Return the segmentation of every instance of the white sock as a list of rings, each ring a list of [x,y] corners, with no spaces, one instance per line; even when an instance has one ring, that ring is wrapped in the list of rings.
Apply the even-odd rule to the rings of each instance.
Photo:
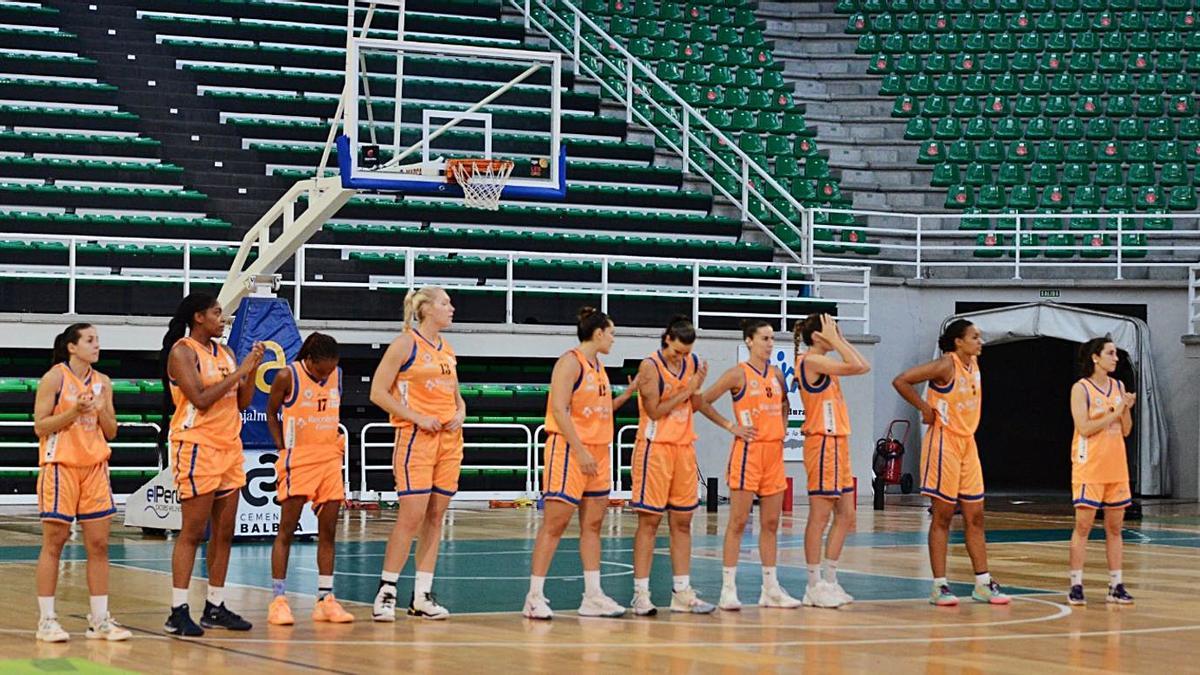
[[[40,614],[40,618],[44,619],[55,616],[55,611],[54,607],[55,601],[55,596],[38,596],[38,602]]]
[[[419,598],[423,594],[431,592],[434,574],[431,572],[425,572],[417,571],[415,576],[414,587],[414,594]]]
[[[210,583],[207,592],[207,601],[213,605],[220,607],[223,603],[223,587],[212,586]]]
[[[1110,570],[1109,573],[1110,582],[1110,586],[1114,586],[1123,583],[1122,578],[1122,571],[1118,569],[1119,570]]]
[[[188,603],[188,588],[176,588],[172,587],[172,607],[178,607]]]
[[[634,578],[633,583],[635,592],[649,592],[649,577],[643,578]]]
[[[90,613],[92,620],[99,621],[108,615],[108,595],[96,595],[90,597]]]
[[[722,586],[725,588],[734,589],[736,586],[736,578],[737,566],[724,566],[722,570]]]
[[[690,575],[673,575],[673,591],[678,592],[687,589],[690,585]]]
[[[1083,579],[1083,570],[1082,569],[1078,570],[1069,570],[1070,586],[1082,585]]]
[[[982,573],[977,573],[975,576],[975,582],[977,586],[985,586],[991,583],[991,576],[989,572],[984,572]]]
[[[545,576],[537,576],[531,575],[530,580],[530,585],[529,594],[532,595],[540,596],[544,595],[544,590]]]
[[[826,558],[823,562],[823,576],[824,580],[833,583],[837,583],[837,579],[838,561],[833,559]]]
[[[761,568],[762,576],[762,586],[765,588],[773,588],[779,585],[776,574],[776,567],[772,566],[770,567],[764,566]]]
[[[820,580],[820,565],[807,565],[807,587],[811,588],[816,586]],[[765,583],[765,574],[764,576],[764,585]]]
[[[390,586],[394,589],[399,577],[399,572],[394,572],[382,571],[380,579],[381,579],[381,587],[386,586]]]
[[[933,583],[934,589],[936,590],[943,586],[947,586],[948,582],[946,577],[937,577],[939,578],[934,578]]]
[[[602,593],[599,570],[584,570],[583,574],[585,586],[585,594],[590,595]]]
[[[322,599],[326,595],[332,594],[334,578],[334,575],[318,575],[318,599]]]

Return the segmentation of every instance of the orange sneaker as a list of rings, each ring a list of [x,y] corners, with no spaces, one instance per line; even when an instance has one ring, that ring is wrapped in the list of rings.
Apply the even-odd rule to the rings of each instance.
[[[281,595],[274,598],[269,605],[268,614],[268,623],[272,625],[294,625],[294,620],[293,615],[286,597]]]
[[[354,616],[347,611],[340,605],[332,594],[328,594],[317,602],[314,607],[311,618],[315,621],[324,621],[336,623],[346,623],[354,621]]]

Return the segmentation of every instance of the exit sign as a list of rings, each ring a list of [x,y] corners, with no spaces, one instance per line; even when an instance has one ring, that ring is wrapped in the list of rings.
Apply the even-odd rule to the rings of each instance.
[[[1042,289],[1038,292],[1041,298],[1056,298],[1060,297],[1060,291],[1057,289]]]

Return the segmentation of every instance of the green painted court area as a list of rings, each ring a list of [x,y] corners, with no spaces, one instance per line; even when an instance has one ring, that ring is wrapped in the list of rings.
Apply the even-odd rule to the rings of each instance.
[[[527,586],[532,539],[449,540],[442,544],[435,587],[440,601],[458,613],[519,611]],[[369,603],[374,598],[385,546],[384,541],[338,542],[335,591],[341,599]],[[846,568],[838,575],[845,589],[861,601],[917,599],[927,596],[929,580],[858,572]],[[582,588],[582,573],[576,539],[563,539],[546,584],[547,595],[555,607],[569,609],[577,605]],[[270,585],[270,541],[240,543],[233,548],[228,583],[269,589]],[[604,587],[616,598],[625,600],[632,582],[632,538],[607,537],[602,542],[602,574]],[[110,556],[115,565],[163,573],[163,590],[166,594],[171,552],[169,541],[111,545]],[[704,595],[715,600],[721,584],[720,536],[700,535],[693,539],[692,584]],[[293,546],[288,583],[289,591],[306,594],[316,591],[315,542],[298,542]],[[853,547],[883,548],[924,545],[926,534],[922,531],[886,533],[851,533],[846,544]],[[987,538],[990,544],[1065,541],[1070,538],[1070,529],[991,530]],[[1129,544],[1149,544],[1199,548],[1200,537],[1190,533],[1157,530],[1145,531],[1127,529],[1124,537]],[[671,570],[666,537],[659,537],[651,577],[653,598],[659,604],[669,603]],[[743,602],[755,603],[761,581],[759,565],[743,561],[737,580]],[[806,582],[806,572],[801,565],[780,565],[780,581],[798,595]],[[0,547],[0,562],[33,562],[37,557],[37,547]],[[793,551],[802,547],[801,537],[780,536],[780,548]],[[411,561],[402,573],[401,595],[406,596],[413,570]],[[71,546],[63,553],[65,559],[83,559],[83,547]],[[972,592],[970,584],[955,583],[952,590],[964,598]],[[1047,592],[1041,589],[1005,587],[1012,595]],[[742,550],[754,556],[755,542],[747,537]],[[197,575],[207,576],[202,559],[197,564]],[[952,543],[962,544],[962,532],[953,532]],[[1103,538],[1103,531],[1095,530],[1092,538]]]
[[[93,663],[84,659],[74,658],[59,658],[55,659],[24,659],[0,660],[0,672],[9,675],[41,675],[49,673],[79,673],[87,675],[122,675],[133,672]]]

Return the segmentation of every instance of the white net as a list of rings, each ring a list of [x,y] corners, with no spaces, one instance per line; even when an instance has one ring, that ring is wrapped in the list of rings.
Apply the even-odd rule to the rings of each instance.
[[[448,164],[447,169],[454,181],[460,185],[464,193],[464,204],[469,207],[490,210],[498,210],[502,192],[514,168],[514,162],[506,160],[466,160],[464,161],[453,161]]]

